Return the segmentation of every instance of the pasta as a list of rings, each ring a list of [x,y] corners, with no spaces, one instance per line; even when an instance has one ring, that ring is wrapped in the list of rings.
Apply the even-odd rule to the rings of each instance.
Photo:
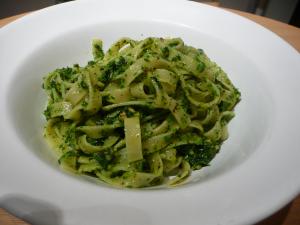
[[[95,177],[113,186],[137,188],[166,184],[170,186],[175,186],[184,182],[189,176],[193,170],[198,170],[208,165],[218,152],[222,143],[228,136],[226,125],[234,116],[233,109],[240,99],[240,93],[233,85],[224,71],[207,57],[203,50],[188,46],[179,38],[166,39],[150,37],[140,41],[124,38],[117,41],[104,54],[101,40],[93,40],[93,60],[83,67],[76,64],[71,67],[57,69],[44,77],[43,87],[48,96],[48,103],[44,114],[47,120],[44,132],[44,136],[57,153],[61,167],[74,173],[87,175]]]

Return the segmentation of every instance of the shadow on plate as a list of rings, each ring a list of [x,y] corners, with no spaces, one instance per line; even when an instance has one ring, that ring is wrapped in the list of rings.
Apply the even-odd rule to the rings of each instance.
[[[293,203],[290,203],[283,208],[271,216],[256,224],[254,225],[281,225],[285,224],[286,219],[289,212],[291,208],[292,204]]]
[[[121,203],[117,205],[113,204],[103,204],[87,207],[74,206],[74,207],[63,212],[56,206],[47,202],[19,194],[10,194],[0,198],[0,208],[2,208],[14,216],[32,225],[82,225],[86,224],[91,225],[97,225],[101,224],[106,225],[114,225],[118,224],[129,225],[154,225],[152,220],[148,214],[137,207],[133,207]],[[68,199],[64,200],[68,202]]]
[[[3,208],[11,214],[33,225],[62,225],[62,214],[60,210],[55,206],[44,201],[32,198],[22,195],[15,194],[11,194],[0,198],[0,208]]]

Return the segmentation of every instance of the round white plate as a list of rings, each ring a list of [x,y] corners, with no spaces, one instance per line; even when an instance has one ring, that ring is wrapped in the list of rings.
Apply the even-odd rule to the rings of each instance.
[[[223,225],[252,224],[274,212],[294,198],[300,192],[300,160],[299,106],[300,58],[299,53],[277,36],[260,26],[244,18],[216,8],[192,2],[182,1],[135,0],[117,1],[81,0],[36,11],[0,29],[0,121],[1,127],[0,144],[0,206],[29,221],[33,224],[46,225],[92,225],[96,224],[111,225],[121,224],[128,225]],[[150,36],[173,37],[181,37],[188,44],[202,49],[227,72],[231,80],[241,90],[242,100],[236,108],[236,116],[230,124],[229,138],[222,147],[221,151],[212,162],[211,166],[194,173],[186,185],[173,189],[121,190],[111,188],[88,179],[69,175],[59,170],[56,161],[42,136],[42,128],[45,121],[42,114],[47,99],[41,87],[42,77],[56,68],[78,63],[84,66],[91,57],[91,41],[94,37],[103,39],[106,48],[113,42],[124,36],[140,39]]]

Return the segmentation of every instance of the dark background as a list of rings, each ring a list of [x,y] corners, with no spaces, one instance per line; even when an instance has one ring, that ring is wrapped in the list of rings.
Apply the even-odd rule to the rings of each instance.
[[[252,13],[259,15],[264,16],[300,27],[300,0],[195,0],[193,1],[204,2],[217,6],[235,9]],[[30,11],[32,11],[47,7],[56,4],[66,2],[69,0],[0,0],[0,19],[11,16]]]

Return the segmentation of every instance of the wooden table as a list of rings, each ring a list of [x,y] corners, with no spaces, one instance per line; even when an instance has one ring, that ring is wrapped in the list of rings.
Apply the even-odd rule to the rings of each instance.
[[[300,52],[300,29],[277,21],[259,16],[235,10],[228,10],[232,12],[240,15],[258,23],[272,31],[281,37],[288,42],[296,49]],[[273,215],[266,219],[256,225],[300,225],[300,196],[299,196],[282,209]],[[2,209],[0,207],[0,225],[28,225],[27,223],[23,222],[16,218],[10,215]],[[1,27],[25,15],[25,14],[18,15],[0,20],[0,27]]]

